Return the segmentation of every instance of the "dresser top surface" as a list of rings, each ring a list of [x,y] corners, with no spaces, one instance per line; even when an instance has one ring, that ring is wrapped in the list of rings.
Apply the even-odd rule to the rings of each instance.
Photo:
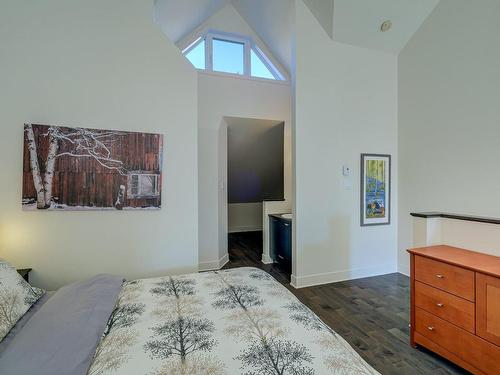
[[[438,245],[436,246],[432,246],[409,249],[408,252],[412,254],[426,257],[479,272],[490,275],[500,277],[500,257],[444,245]]]

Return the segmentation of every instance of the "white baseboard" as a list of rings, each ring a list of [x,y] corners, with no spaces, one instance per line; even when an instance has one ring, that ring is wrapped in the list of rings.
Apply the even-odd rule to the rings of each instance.
[[[405,275],[409,277],[410,275],[410,270],[408,265],[404,264],[399,264],[398,267],[398,272]]]
[[[291,280],[290,284],[295,288],[300,288],[336,282],[380,275],[397,272],[396,266],[393,264],[384,264],[382,265],[372,266],[368,267],[324,273],[308,275],[298,277],[295,275],[291,275]]]
[[[263,254],[262,257],[262,263],[266,264],[270,264],[274,263],[273,259],[268,255],[267,254]]]
[[[218,260],[206,262],[200,262],[198,268],[200,272],[204,271],[217,270],[221,269],[229,260],[228,254],[226,254]]]
[[[229,258],[228,254],[226,254],[220,259],[219,260],[219,269],[223,267],[225,264],[229,262]]]
[[[292,274],[291,273],[290,281],[290,285],[295,288],[298,289],[299,287],[297,285],[297,279],[296,275]]]

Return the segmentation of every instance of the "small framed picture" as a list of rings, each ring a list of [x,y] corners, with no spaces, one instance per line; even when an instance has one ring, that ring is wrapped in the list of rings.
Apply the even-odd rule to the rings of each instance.
[[[391,155],[379,154],[361,154],[361,168],[360,201],[361,213],[360,222],[361,226],[378,225],[385,225],[390,224],[391,198]]]

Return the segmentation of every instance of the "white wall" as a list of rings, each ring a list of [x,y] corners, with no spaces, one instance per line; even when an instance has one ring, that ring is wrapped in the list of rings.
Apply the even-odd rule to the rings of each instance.
[[[297,287],[396,271],[397,235],[398,156],[397,143],[397,58],[392,55],[333,42],[301,0],[296,0],[296,37],[294,166],[295,196],[294,206],[295,222],[294,260],[292,282]],[[359,196],[360,154],[365,153],[386,153],[392,155],[392,224],[387,226],[360,227],[360,200]],[[342,164],[349,165],[354,173],[346,180],[342,175]]]
[[[500,256],[500,231],[497,224],[468,221],[446,218],[437,217],[429,218],[421,218],[413,217],[412,244],[413,247],[418,247],[445,244],[451,246],[473,250],[493,255]]]
[[[500,183],[500,169],[498,165],[500,158],[500,103],[499,99],[500,75],[500,50],[499,46],[500,24],[500,2],[493,0],[472,1],[462,0],[443,0],[399,55],[399,140],[400,160],[399,271],[408,273],[409,261],[405,250],[412,245],[412,219],[408,214],[413,211],[439,211],[496,217],[500,217],[500,200],[498,194]],[[473,246],[473,243],[460,242],[456,237],[454,245]],[[483,250],[481,242],[477,242],[478,250]]]
[[[1,102],[0,173],[0,255],[18,267],[33,266],[33,283],[51,289],[74,280],[105,272],[134,277],[193,271],[198,267],[197,180],[197,78],[195,72],[179,51],[152,22],[152,1],[118,0],[101,1],[95,0],[80,1],[52,0],[37,2],[5,0],[0,13],[0,43],[2,51],[0,61]],[[130,130],[162,133],[165,137],[163,169],[164,173],[162,209],[158,211],[116,212],[22,212],[21,207],[21,190],[23,126],[24,122]]]
[[[253,231],[260,231],[263,229],[262,222],[263,205],[261,201],[256,203],[238,203],[228,204],[228,229],[229,233]]]
[[[290,85],[271,81],[246,79],[207,73],[199,73],[198,89],[199,161],[199,243],[200,269],[217,268],[227,260],[227,236],[228,230],[227,211],[228,213],[226,184],[227,178],[227,126],[223,117],[238,117],[285,121],[285,198],[291,200],[291,108]]]
[[[229,76],[222,73],[199,72],[198,89],[199,196],[199,252],[200,270],[219,268],[228,260],[227,238],[228,230],[228,210],[226,185],[227,179],[227,124],[223,117],[235,117],[285,121],[285,198],[291,199],[291,96],[289,83]],[[251,36],[255,42],[274,63],[279,66],[265,45],[230,3],[217,12],[204,23],[177,44],[181,48],[188,44],[198,35],[209,30],[214,30]],[[255,207],[245,207],[253,213],[250,226],[256,226]],[[234,206],[231,213],[235,214],[242,207]],[[241,210],[235,215],[241,218]]]

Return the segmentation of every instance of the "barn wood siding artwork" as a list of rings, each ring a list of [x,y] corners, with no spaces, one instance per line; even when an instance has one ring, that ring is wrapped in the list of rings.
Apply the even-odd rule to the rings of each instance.
[[[162,158],[163,135],[157,134],[119,131],[29,124],[24,124],[23,186],[22,193],[23,209],[28,210],[44,209],[49,210],[155,209],[161,208]]]

